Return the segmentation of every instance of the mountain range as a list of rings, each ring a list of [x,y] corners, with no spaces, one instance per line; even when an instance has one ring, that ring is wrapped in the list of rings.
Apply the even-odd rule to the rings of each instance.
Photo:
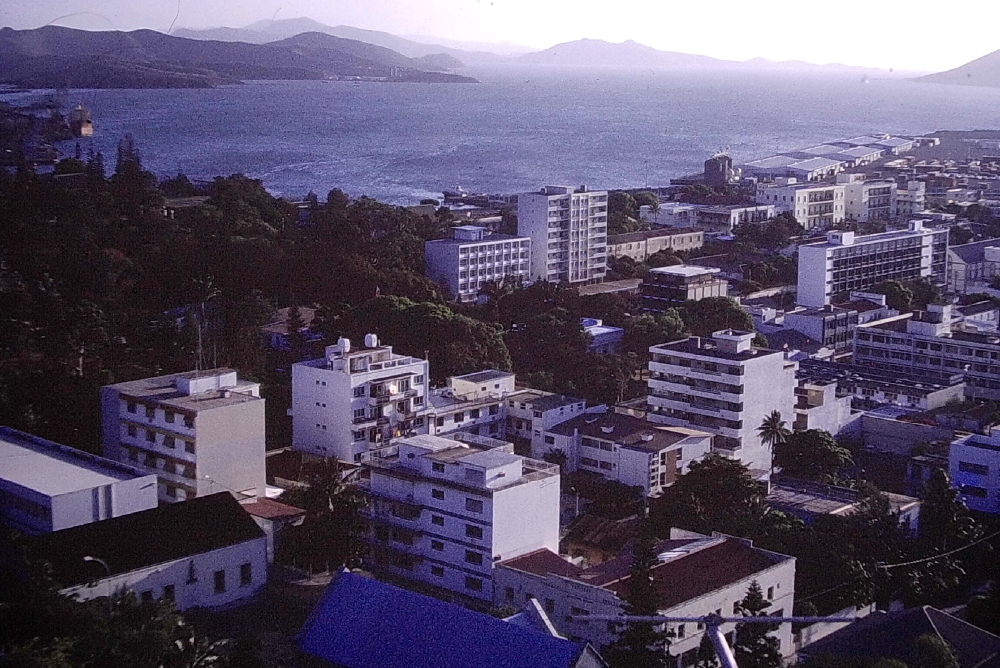
[[[992,87],[1000,87],[1000,49],[954,69],[920,77],[914,80],[924,83],[933,83],[957,85]]]
[[[463,64],[447,54],[431,54],[418,58],[411,58],[381,46],[321,33],[309,32],[264,44],[185,39],[149,30],[88,32],[53,25],[33,30],[0,29],[0,82],[30,88],[76,87],[85,88],[142,88],[205,87],[257,79],[319,79],[343,77],[375,77],[397,81],[463,83],[477,80],[443,71]]]

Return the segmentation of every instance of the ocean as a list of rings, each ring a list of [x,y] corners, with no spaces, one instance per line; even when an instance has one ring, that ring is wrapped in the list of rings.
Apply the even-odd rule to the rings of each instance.
[[[827,141],[874,132],[916,134],[940,130],[1000,129],[1000,89],[931,85],[891,79],[863,81],[860,76],[764,73],[587,70],[529,67],[512,68],[470,71],[480,84],[361,83],[308,81],[261,82],[211,89],[175,90],[73,90],[67,99],[74,106],[82,101],[92,112],[98,135],[81,143],[103,152],[111,169],[118,140],[128,132],[134,136],[146,168],[163,177],[183,172],[195,180],[241,172],[258,179],[274,194],[298,198],[313,190],[323,198],[331,188],[405,205],[458,186],[474,192],[511,193],[533,190],[545,184],[586,184],[596,189],[666,185],[671,178],[701,170],[702,161],[719,149],[728,149],[736,163]],[[42,96],[37,92],[1,96],[12,101]],[[74,143],[61,146],[72,155]]]

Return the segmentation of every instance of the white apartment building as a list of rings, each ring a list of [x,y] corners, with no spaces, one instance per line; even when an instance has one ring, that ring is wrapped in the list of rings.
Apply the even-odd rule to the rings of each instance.
[[[425,249],[428,278],[447,287],[450,293],[458,302],[475,301],[481,287],[489,281],[515,283],[529,282],[530,242],[529,237],[500,234],[491,234],[487,228],[470,225],[453,227],[453,238],[425,241]]]
[[[633,487],[640,487],[647,496],[657,496],[690,469],[690,464],[701,459],[712,450],[712,434],[679,427],[664,427],[634,416],[612,412],[599,413],[587,413],[558,424],[545,432],[543,440],[549,451],[561,451],[567,455],[566,467],[568,471],[584,470]]]
[[[988,436],[973,433],[962,437],[951,443],[949,454],[949,473],[954,485],[961,493],[968,507],[976,511],[1000,514],[1000,428],[993,428]]]
[[[172,602],[178,612],[193,608],[221,609],[247,602],[263,591],[267,581],[267,540],[263,531],[227,491],[210,495],[34,537],[28,544],[30,556],[51,563],[53,580],[59,585],[61,593],[85,601],[108,596],[121,591],[133,591],[141,601],[161,600]]]
[[[795,558],[757,548],[750,541],[717,534],[711,537],[674,529],[670,539],[656,546],[658,562],[651,571],[657,598],[657,615],[699,618],[712,613],[733,617],[736,604],[745,597],[753,581],[757,582],[769,604],[768,615],[791,615],[794,602]],[[584,569],[546,549],[501,562],[495,570],[495,607],[516,607],[531,598],[538,600],[559,632],[565,636],[585,639],[600,648],[617,640],[619,627],[606,621],[576,619],[586,615],[625,615],[632,557],[628,551],[616,558]],[[697,623],[671,624],[674,635],[667,649],[680,667],[693,665],[704,631]],[[784,624],[773,635],[779,640],[782,657],[791,657],[795,651],[790,625]],[[734,624],[724,624],[722,630],[732,644]]]
[[[370,469],[370,503],[366,511],[369,521],[367,565],[373,570],[424,583],[475,600],[492,602],[494,563],[541,549],[558,550],[559,534],[560,477],[558,466],[514,455],[509,443],[490,448],[436,436],[423,435],[399,440],[394,446],[370,453],[365,465]]]
[[[534,459],[542,459],[549,448],[544,439],[544,434],[554,426],[587,412],[586,403],[583,399],[531,389],[527,389],[507,399],[507,436],[511,439],[529,446],[531,455]]]
[[[713,451],[724,456],[738,459],[759,475],[768,475],[771,469],[771,452],[762,442],[757,430],[766,416],[776,409],[789,425],[795,420],[797,363],[787,360],[783,352],[752,347],[754,332],[723,330],[712,334],[712,339],[695,337],[651,347],[648,419],[653,422],[714,433]]]
[[[347,462],[359,462],[368,450],[380,447],[391,438],[426,430],[425,417],[428,411],[427,398],[429,394],[429,366],[426,360],[394,353],[391,346],[382,345],[375,334],[367,334],[363,345],[355,348],[349,339],[341,338],[336,345],[327,346],[324,358],[296,363],[292,369],[293,449]]]
[[[507,414],[505,398],[516,393],[514,373],[494,370],[487,370],[449,378],[445,387],[431,391],[429,395],[429,411],[426,421],[427,428],[423,433],[439,435],[457,431],[503,439],[506,431],[505,421]]]
[[[547,186],[537,192],[520,194],[518,198],[518,234],[531,240],[530,277],[532,281],[541,280],[574,284],[602,283],[606,274],[607,258],[607,221],[608,193],[604,191],[589,191],[587,187]]]
[[[23,533],[32,534],[55,531],[154,508],[158,505],[156,476],[139,469],[56,443],[7,427],[0,428],[0,521]]]
[[[899,216],[908,216],[926,211],[926,183],[922,181],[908,181],[905,188],[899,188],[897,185],[897,210]]]
[[[898,209],[898,186],[894,181],[886,180],[866,180],[865,174],[838,174],[837,183],[844,186],[846,204],[844,209],[847,221],[860,222],[887,221],[896,218]]]
[[[265,400],[260,397],[259,384],[239,379],[236,370],[222,368],[204,371],[194,371],[120,383],[102,387],[102,415],[104,455],[109,458],[155,474],[159,481],[160,501],[173,502],[223,491],[250,496],[265,496]]]
[[[910,221],[907,229],[876,234],[857,236],[852,231],[829,231],[825,242],[806,244],[799,246],[797,303],[805,306],[822,307],[830,303],[833,296],[842,293],[866,290],[888,280],[909,281],[923,278],[939,285],[945,283],[948,245],[948,230],[924,228],[921,221]]]
[[[812,183],[800,183],[794,178],[779,178],[772,182],[759,183],[756,192],[756,203],[764,205],[774,205],[779,213],[788,212],[793,214],[797,222],[807,230],[826,228],[844,222],[846,217],[846,200],[845,189],[842,184]]]
[[[641,205],[639,209],[640,219],[656,226],[675,228],[691,228],[697,224],[699,211],[705,207],[705,205],[692,204],[675,202],[660,203],[657,211],[648,205]]]

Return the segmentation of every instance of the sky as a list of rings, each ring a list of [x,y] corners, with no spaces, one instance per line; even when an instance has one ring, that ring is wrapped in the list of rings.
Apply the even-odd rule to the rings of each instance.
[[[796,59],[820,64],[833,63],[916,71],[938,71],[955,67],[1000,48],[1000,32],[996,32],[997,0],[966,0],[959,11],[947,11],[907,0],[849,0],[803,3],[758,3],[751,0],[719,0],[700,2],[673,0],[0,0],[0,25],[21,29],[38,27],[51,22],[77,28],[130,30],[144,27],[166,32],[170,26],[196,28],[225,26],[240,27],[261,19],[307,17],[331,25],[348,25],[400,34],[416,34],[471,41],[508,41],[539,48],[587,37],[615,42],[631,39],[658,49],[740,60],[761,57],[776,60]]]

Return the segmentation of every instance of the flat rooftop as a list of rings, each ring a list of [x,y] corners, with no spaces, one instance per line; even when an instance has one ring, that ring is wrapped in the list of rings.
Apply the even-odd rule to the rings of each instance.
[[[135,468],[5,427],[0,427],[0,478],[49,496],[56,496],[127,480],[149,476],[156,477]]]
[[[454,237],[427,241],[426,244],[463,246],[467,245],[484,244],[509,241],[530,241],[529,237],[520,236],[500,233],[485,234],[482,239],[462,239]],[[460,226],[454,229],[466,231],[474,231],[482,228],[475,226]]]
[[[917,230],[897,230],[874,234],[857,236],[854,237],[854,241],[850,244],[845,244],[831,243],[827,240],[814,243],[804,244],[799,248],[847,248],[911,237],[918,237],[939,231],[933,228],[924,228]]]
[[[660,275],[667,275],[685,277],[693,277],[722,272],[721,269],[713,267],[707,267],[692,265],[679,265],[677,266],[669,266],[650,269],[650,273],[654,273]]]
[[[236,372],[232,369],[220,368],[203,371],[193,371],[119,383],[109,386],[127,397],[156,403],[188,412],[196,412],[221,408],[253,401],[263,401],[261,397],[252,396],[249,391],[260,384],[237,379],[236,386],[188,395],[178,389],[176,381],[182,379],[189,380]]]
[[[732,361],[744,361],[769,355],[781,355],[784,351],[753,347],[749,350],[736,353],[731,353],[721,350],[713,339],[709,337],[689,337],[688,339],[661,344],[653,347],[657,353],[677,353],[708,357]]]
[[[650,422],[632,415],[610,413],[586,413],[550,428],[553,433],[570,436],[577,432],[582,435],[601,440],[616,442],[630,449],[657,452],[670,447],[692,436],[699,435],[710,436],[691,430],[681,431]]]
[[[514,376],[511,372],[508,372],[496,370],[487,370],[456,377],[457,379],[473,383],[481,383],[499,379],[503,379]]]

